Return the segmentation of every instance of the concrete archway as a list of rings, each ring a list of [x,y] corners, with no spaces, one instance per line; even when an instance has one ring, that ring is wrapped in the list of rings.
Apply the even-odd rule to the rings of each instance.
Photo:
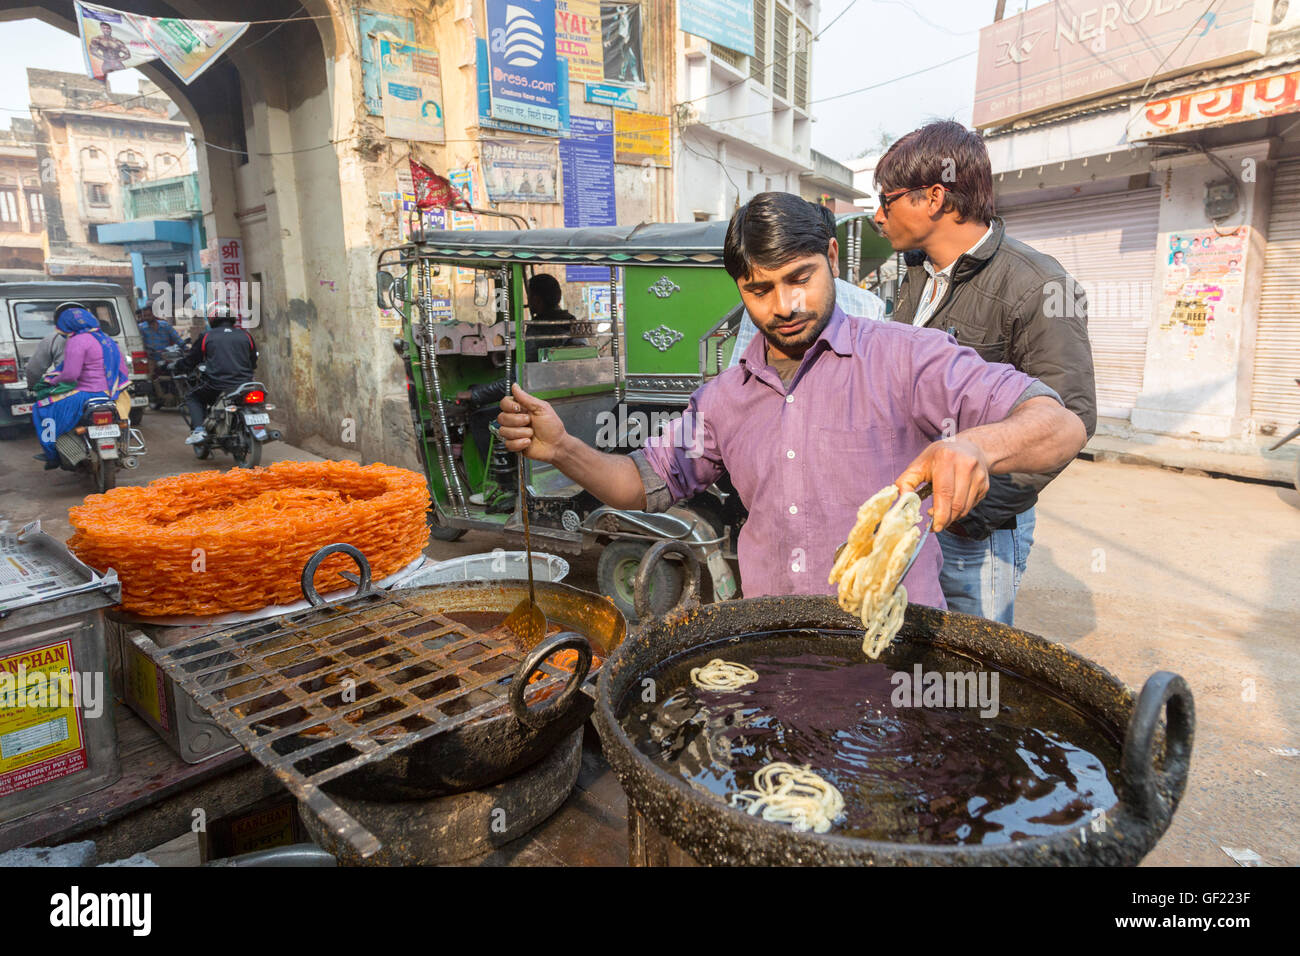
[[[138,68],[176,103],[196,136],[199,180],[208,240],[242,238],[246,274],[261,277],[261,326],[254,333],[262,355],[258,375],[268,384],[287,438],[296,442],[317,434],[327,443],[337,443],[343,419],[354,419],[358,451],[369,461],[385,456],[381,398],[372,372],[382,353],[377,335],[357,336],[350,317],[373,269],[368,245],[349,258],[348,231],[364,233],[365,177],[361,162],[340,144],[353,129],[354,58],[348,31],[337,19],[340,14],[328,0],[266,0],[216,3],[212,0],[133,0],[131,10],[144,15],[251,21],[310,16],[319,18],[253,28],[219,61],[188,87],[157,62]],[[0,22],[32,17],[76,35],[70,1],[0,0]],[[361,223],[344,210],[361,208]]]

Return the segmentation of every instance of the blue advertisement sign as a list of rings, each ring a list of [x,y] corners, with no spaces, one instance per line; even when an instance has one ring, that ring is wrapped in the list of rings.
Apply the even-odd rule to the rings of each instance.
[[[490,113],[496,119],[555,130],[560,126],[558,103],[559,89],[555,25],[555,0],[486,0],[488,33]]]
[[[585,101],[589,103],[608,106],[633,111],[638,110],[638,106],[635,96],[635,90],[624,87],[605,84],[587,83],[585,87]]]
[[[558,143],[563,181],[564,226],[568,227],[616,225],[616,209],[614,171],[613,120],[572,116],[570,137]],[[597,266],[566,266],[566,282],[610,282],[609,268]]]
[[[493,119],[491,113],[490,72],[487,41],[479,37],[476,42],[476,54],[479,126],[483,128],[505,130],[533,135],[541,134],[555,136],[567,135],[570,123],[568,88],[568,60],[560,57],[557,67],[559,129],[546,130],[523,124]]]
[[[734,51],[750,56],[755,56],[753,8],[752,0],[689,0],[679,3],[679,27],[682,31],[704,38]]]
[[[413,20],[395,15],[377,13],[363,9],[358,12],[360,32],[363,87],[366,109],[369,114],[383,116],[381,88],[379,41],[388,38],[415,43],[415,25]]]

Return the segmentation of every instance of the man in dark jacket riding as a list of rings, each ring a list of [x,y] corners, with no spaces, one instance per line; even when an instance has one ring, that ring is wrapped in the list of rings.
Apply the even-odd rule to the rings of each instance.
[[[956,122],[935,122],[903,136],[883,155],[874,173],[880,192],[876,221],[895,250],[904,252],[908,268],[899,292],[893,320],[943,330],[990,362],[1008,363],[1052,388],[1083,423],[1090,438],[1096,427],[1096,401],[1092,355],[1086,327],[1086,298],[1081,286],[1053,259],[1006,235],[1001,218],[995,217],[991,166],[982,138]],[[991,476],[988,494],[968,515],[938,535],[944,558],[940,582],[950,609],[1012,624],[1016,593],[1033,539],[1035,501],[1055,474]]]
[[[197,340],[178,367],[186,369],[204,365],[204,372],[199,386],[190,392],[186,399],[192,431],[185,443],[192,445],[205,441],[207,434],[204,423],[208,409],[220,396],[237,388],[251,379],[256,368],[258,353],[253,339],[247,331],[235,327],[236,319],[229,309],[218,305],[209,318],[210,330]]]

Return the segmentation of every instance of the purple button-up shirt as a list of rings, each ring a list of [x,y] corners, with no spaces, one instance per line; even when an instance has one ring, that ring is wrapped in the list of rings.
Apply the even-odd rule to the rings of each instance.
[[[947,434],[1004,419],[1035,380],[1009,365],[988,363],[941,331],[848,316],[837,306],[830,322],[806,352],[788,391],[766,359],[765,338],[756,335],[738,365],[723,372],[692,394],[686,414],[645,444],[644,459],[676,501],[705,490],[726,470],[750,514],[739,536],[739,561],[744,595],[751,597],[773,594],[833,594],[836,588],[827,581],[836,548],[846,539],[862,502],[895,480],[925,446]],[[935,536],[930,536],[904,582],[911,602],[946,608],[938,578],[942,560]]]

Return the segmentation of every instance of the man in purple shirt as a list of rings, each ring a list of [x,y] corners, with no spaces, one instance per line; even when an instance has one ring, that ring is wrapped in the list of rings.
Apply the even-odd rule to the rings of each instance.
[[[753,339],[739,363],[696,390],[683,417],[630,456],[603,454],[569,435],[551,406],[514,387],[498,418],[507,449],[550,463],[607,504],[622,509],[660,510],[709,486],[726,470],[750,514],[738,541],[741,577],[745,595],[834,593],[827,579],[837,545],[846,539],[861,503],[891,482],[908,492],[929,480],[934,489],[931,511],[936,531],[964,515],[985,495],[991,473],[1051,471],[1069,461],[1085,444],[1084,425],[1049,388],[1008,365],[990,364],[940,331],[847,317],[836,305],[831,265],[838,255],[837,241],[814,206],[788,193],[762,193],[735,213],[728,229],[723,259],[761,336]],[[941,555],[932,535],[905,581],[910,601],[946,608],[938,578]]]

